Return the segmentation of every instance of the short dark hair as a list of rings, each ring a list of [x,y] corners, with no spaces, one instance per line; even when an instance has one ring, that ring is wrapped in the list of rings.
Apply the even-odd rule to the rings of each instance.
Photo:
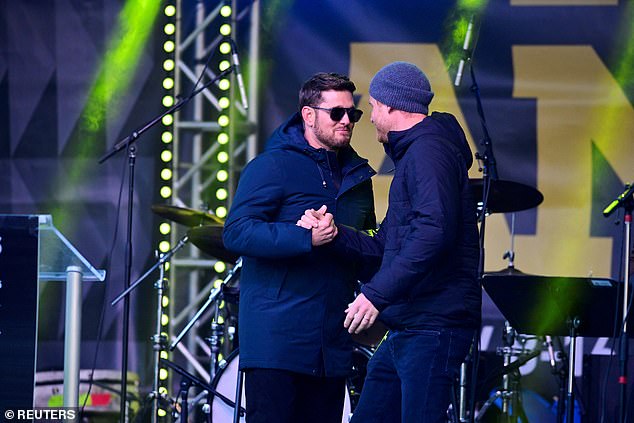
[[[299,94],[299,111],[305,106],[316,106],[320,104],[322,100],[321,92],[325,91],[333,90],[336,91],[347,91],[353,94],[356,89],[355,85],[347,76],[335,73],[325,73],[321,72],[314,75],[303,84]]]

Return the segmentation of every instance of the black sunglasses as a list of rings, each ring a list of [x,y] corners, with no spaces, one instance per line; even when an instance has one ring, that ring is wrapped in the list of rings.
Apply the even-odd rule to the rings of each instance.
[[[354,107],[347,108],[339,107],[329,108],[325,108],[313,106],[308,106],[314,109],[328,111],[330,118],[334,121],[339,121],[343,118],[344,114],[347,114],[350,121],[354,123],[358,122],[362,116],[363,111]]]

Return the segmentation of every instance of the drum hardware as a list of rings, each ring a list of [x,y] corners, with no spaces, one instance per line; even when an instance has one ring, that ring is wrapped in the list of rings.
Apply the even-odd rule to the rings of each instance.
[[[223,292],[234,279],[234,277],[240,270],[242,266],[242,258],[238,258],[233,268],[227,274],[225,278],[219,286],[212,289],[208,299],[192,318],[170,345],[170,351],[173,351],[183,337],[206,311],[214,303],[214,317],[211,324],[211,335],[208,339],[210,347],[210,369],[209,378],[210,382],[214,380],[218,366],[218,358],[221,344],[220,339],[224,334],[224,326],[218,322],[219,312],[219,303],[218,299],[222,297]],[[209,407],[204,407],[202,412],[207,412],[211,411]],[[237,410],[241,409],[239,400]]]
[[[209,343],[210,349],[210,375],[212,379],[215,375],[217,367],[217,362],[220,351],[221,339],[224,335],[224,323],[217,323],[219,314],[218,313],[218,306],[216,305],[216,309],[215,316],[211,323],[210,337],[204,339]]]
[[[515,327],[520,327],[523,332],[539,335],[570,336],[570,341],[567,358],[566,421],[571,423],[574,416],[575,395],[576,387],[574,375],[576,351],[576,336],[599,337],[611,337],[620,322],[615,322],[614,316],[617,312],[616,304],[620,296],[620,284],[608,278],[554,277],[519,274],[488,274],[483,277],[484,288],[502,313]],[[544,310],[548,310],[547,314],[538,314]],[[633,319],[629,315],[628,320],[631,325]]]
[[[158,412],[160,395],[159,388],[159,363],[161,352],[164,351],[167,345],[167,337],[161,333],[161,322],[164,312],[164,308],[162,302],[164,289],[167,289],[167,281],[165,278],[165,267],[160,265],[160,270],[159,279],[153,284],[156,291],[157,304],[156,309],[155,333],[151,338],[153,349],[154,360],[153,373],[153,383],[151,395],[153,399],[152,404],[152,413],[151,422],[156,423],[158,418]]]
[[[154,213],[159,216],[172,221],[186,226],[193,227],[203,225],[215,225],[213,224],[223,225],[223,220],[219,218],[214,214],[208,211],[197,210],[189,208],[166,205],[152,205],[151,208]]]
[[[514,261],[516,255],[514,250],[515,228],[515,212],[539,205],[543,200],[543,195],[537,190],[531,187],[511,181],[492,180],[486,200],[491,206],[487,206],[488,213],[495,212],[512,212],[511,219],[510,248],[504,254],[502,258],[509,261],[507,267],[501,271],[488,273],[488,275],[499,275],[503,276],[524,275],[521,271],[515,268]],[[469,365],[474,364],[472,371],[472,380],[476,379],[478,357],[473,358],[474,353],[479,354],[478,350],[475,337],[465,361],[461,364],[458,385],[458,422],[467,423],[475,413],[473,401],[475,397],[475,384],[472,385],[471,398],[472,402],[470,410],[467,398],[468,379],[467,374]],[[482,191],[483,185],[482,180],[470,178],[469,182],[475,198],[479,195],[485,195]],[[479,213],[483,211],[482,202],[477,205]],[[483,249],[484,235],[481,231],[482,253]],[[481,257],[481,268],[483,268],[483,257]],[[484,225],[479,229],[484,230]],[[520,198],[523,194],[526,198]]]
[[[170,351],[173,351],[176,346],[196,322],[212,303],[214,303],[221,294],[225,285],[229,285],[233,281],[234,277],[242,267],[242,258],[239,258],[235,263],[234,267],[229,271],[219,287],[213,288],[208,299],[192,318],[179,334],[172,342],[169,347]]]
[[[182,376],[182,379],[180,385],[179,397],[181,401],[180,410],[180,417],[178,414],[178,410],[174,409],[173,414],[174,419],[180,419],[181,422],[187,422],[188,412],[188,392],[191,386],[195,385],[207,392],[206,396],[209,398],[216,397],[230,407],[234,408],[236,404],[213,387],[199,378],[191,374],[181,367],[167,359],[161,358],[160,363],[170,368]],[[239,407],[238,409],[241,416],[245,415],[246,411],[243,407]]]
[[[475,422],[481,421],[486,412],[495,401],[502,398],[502,407],[503,421],[508,423],[520,421],[525,423],[529,423],[522,405],[520,386],[520,376],[519,368],[532,359],[541,354],[541,349],[537,348],[527,352],[526,347],[526,342],[531,339],[537,339],[537,337],[531,337],[523,335],[518,335],[515,329],[506,321],[503,336],[503,347],[497,348],[497,354],[503,356],[503,367],[487,378],[484,385],[502,375],[502,383],[501,388],[496,390],[486,401],[475,416]],[[521,347],[519,348],[512,347],[516,340],[520,343]],[[515,361],[511,361],[513,356],[519,357]]]
[[[155,282],[154,287],[157,293],[157,300],[155,328],[156,332],[151,338],[154,355],[153,378],[153,386],[150,395],[153,401],[152,410],[152,422],[156,422],[158,406],[158,401],[160,397],[159,390],[159,362],[160,354],[165,348],[167,339],[161,333],[161,321],[163,313],[162,299],[164,290],[167,286],[167,282],[165,279],[165,273],[164,264],[179,250],[187,243],[189,237],[185,236],[178,241],[176,246],[164,254],[159,254],[158,250],[155,254],[158,259],[156,263],[111,302],[111,306],[115,305],[124,298],[152,273],[156,268],[160,269],[159,279]]]

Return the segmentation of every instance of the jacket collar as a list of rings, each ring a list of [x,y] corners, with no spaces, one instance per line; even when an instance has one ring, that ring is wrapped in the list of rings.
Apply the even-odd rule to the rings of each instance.
[[[391,131],[387,133],[388,142],[384,144],[384,149],[386,153],[395,164],[400,160],[407,149],[416,138],[413,134],[414,134],[420,129],[427,118],[425,119],[408,129],[400,131]]]

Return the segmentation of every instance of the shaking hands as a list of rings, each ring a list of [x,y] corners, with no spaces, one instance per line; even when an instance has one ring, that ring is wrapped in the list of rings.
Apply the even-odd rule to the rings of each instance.
[[[319,210],[310,209],[306,210],[303,216],[297,221],[296,225],[312,231],[312,246],[319,246],[328,243],[334,239],[338,232],[332,213],[327,213],[327,206],[323,205]]]

